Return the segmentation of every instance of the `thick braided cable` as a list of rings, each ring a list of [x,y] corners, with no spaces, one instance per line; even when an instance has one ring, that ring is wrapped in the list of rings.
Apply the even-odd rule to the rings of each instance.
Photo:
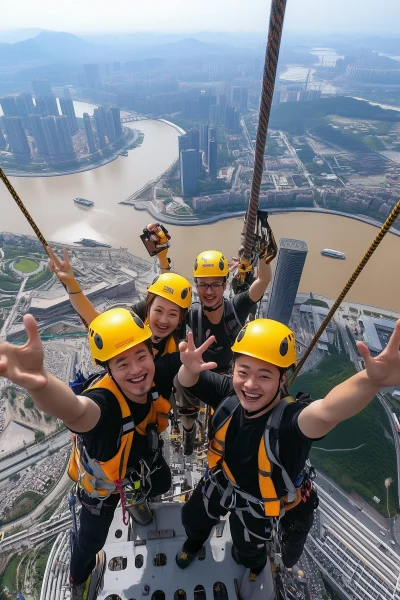
[[[257,217],[257,212],[263,172],[264,166],[264,154],[265,150],[268,126],[274,90],[282,32],[287,0],[272,0],[269,26],[268,41],[266,52],[263,78],[258,129],[257,134],[255,152],[254,167],[250,199],[247,215],[243,257],[247,262],[250,262],[254,243],[254,234]]]
[[[4,172],[0,166],[0,178],[3,182],[23,214],[31,226],[33,230],[45,249],[48,245],[46,240],[28,211],[14,188]]]
[[[349,279],[335,302],[316,333],[310,345],[301,359],[291,377],[288,383],[288,387],[292,384],[305,362],[321,336],[332,317],[360,274],[396,219],[400,214],[400,201],[398,201],[373,241],[355,270]]]

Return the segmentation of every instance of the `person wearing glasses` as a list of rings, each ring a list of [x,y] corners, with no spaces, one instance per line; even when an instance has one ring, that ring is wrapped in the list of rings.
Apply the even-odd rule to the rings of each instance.
[[[224,296],[227,286],[229,271],[228,259],[220,252],[215,250],[208,250],[200,253],[196,258],[193,269],[193,275],[198,296],[200,302],[192,302],[188,317],[188,324],[193,333],[194,342],[197,347],[201,345],[211,336],[215,336],[215,341],[207,350],[204,355],[204,362],[214,362],[218,365],[214,372],[229,374],[233,356],[231,348],[239,332],[245,323],[256,303],[261,300],[272,278],[271,257],[258,260],[257,277],[248,290],[241,293],[230,299]],[[185,455],[190,455],[194,449],[195,428],[199,407],[199,400],[188,390],[183,388],[175,377],[175,398],[180,419],[183,426],[183,449]]]

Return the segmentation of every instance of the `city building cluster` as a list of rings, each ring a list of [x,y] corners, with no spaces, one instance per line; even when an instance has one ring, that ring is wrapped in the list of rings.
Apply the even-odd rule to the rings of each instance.
[[[206,167],[210,179],[215,179],[217,176],[217,155],[218,151],[217,136],[217,127],[206,124],[201,124],[199,128],[194,128],[179,137],[179,161],[181,188],[182,196],[192,196],[196,194],[198,179],[202,178]]]
[[[4,115],[0,120],[0,150],[11,154],[20,162],[29,162],[32,158],[50,163],[65,160],[87,153],[91,154],[122,138],[123,134],[119,108],[115,106],[100,106],[95,109],[93,117],[83,113],[83,131],[76,116],[73,101],[70,96],[70,88],[64,87],[64,97],[60,97],[58,102],[49,82],[44,79],[33,79],[32,84],[34,97],[29,93],[0,97],[0,104]]]

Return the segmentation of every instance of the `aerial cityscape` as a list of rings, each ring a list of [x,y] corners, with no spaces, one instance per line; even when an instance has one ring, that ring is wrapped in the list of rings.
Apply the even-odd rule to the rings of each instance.
[[[283,510],[291,494],[285,478],[294,478],[281,457],[265,454],[286,485],[275,521],[265,547],[268,558],[259,571],[243,560],[232,516],[243,510],[235,490],[220,514],[212,534],[202,548],[189,549],[188,509],[209,481],[221,492],[209,458],[216,426],[209,409],[220,409],[199,396],[190,447],[187,421],[192,411],[180,412],[179,386],[200,391],[200,382],[185,383],[187,363],[165,393],[156,376],[162,360],[178,356],[178,344],[192,330],[196,346],[214,334],[236,344],[259,318],[291,329],[296,360],[285,366],[283,394],[311,406],[302,394],[319,401],[366,372],[370,360],[390,350],[400,316],[400,39],[394,27],[400,8],[389,0],[349,7],[346,22],[367,11],[353,32],[343,21],[344,2],[304,2],[309,21],[288,1],[274,85],[267,117],[265,92],[269,9],[280,11],[281,0],[240,9],[204,2],[203,10],[171,0],[170,12],[157,1],[157,10],[117,4],[123,27],[90,0],[81,9],[92,25],[72,21],[59,10],[44,15],[21,20],[15,8],[0,26],[0,420],[0,600],[97,600],[241,598],[245,600],[400,600],[400,383],[377,385],[369,400],[320,435],[306,435],[297,420],[290,434],[311,442],[303,456],[301,489],[300,511]],[[119,503],[81,593],[72,576],[80,520],[88,507],[84,476],[71,477],[71,453],[78,452],[88,464],[107,465],[110,458],[89,458],[85,435],[99,427],[78,428],[39,399],[37,390],[11,380],[6,363],[32,343],[31,315],[37,323],[47,376],[70,387],[80,399],[96,392],[97,377],[108,378],[124,419],[117,442],[119,448],[127,418],[121,406],[134,402],[113,376],[110,358],[98,359],[104,344],[93,324],[110,310],[134,308],[153,345],[155,373],[150,380],[161,400],[171,402],[168,425],[160,429],[156,409],[157,448],[171,474],[169,489],[138,500],[128,485],[126,510],[123,487],[134,475],[116,476]],[[157,299],[157,277],[179,273],[187,284],[179,302],[179,324],[167,345],[155,335],[150,316]],[[223,291],[212,269],[206,274],[208,248],[219,255]],[[264,280],[262,261],[273,269],[260,295],[253,300],[250,290]],[[234,298],[248,293],[249,310],[243,322]],[[134,512],[141,503],[151,508],[153,519],[141,521]],[[292,532],[300,536],[293,559],[288,558]],[[246,417],[259,416],[246,407],[235,388],[235,372],[232,384]],[[216,357],[217,369],[229,382],[235,362],[222,370]],[[387,11],[381,30],[374,25],[381,8]],[[160,466],[145,477],[143,460],[138,477],[142,486]],[[259,160],[261,130],[266,130],[266,145]],[[256,195],[254,232],[249,229]],[[240,325],[233,337],[229,318]],[[244,355],[228,348],[233,361]],[[206,304],[220,293],[220,304]],[[225,19],[223,27],[216,26],[213,18]],[[245,535],[255,535],[243,521]],[[257,503],[269,504],[261,492]],[[108,407],[109,429],[115,427]],[[129,414],[135,431],[136,413]],[[241,279],[241,265],[249,268]]]

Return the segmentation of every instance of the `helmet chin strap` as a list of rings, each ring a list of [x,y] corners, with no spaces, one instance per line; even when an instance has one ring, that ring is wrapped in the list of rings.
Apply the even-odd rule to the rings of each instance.
[[[254,411],[249,411],[245,409],[244,412],[245,412],[245,416],[250,417],[256,416],[258,414],[264,411],[270,406],[271,406],[278,396],[281,390],[281,378],[280,376],[277,390],[274,396],[271,401],[262,407]]]
[[[223,298],[218,306],[214,307],[207,307],[203,305],[203,311],[209,312],[213,312],[219,309],[223,304]]]

